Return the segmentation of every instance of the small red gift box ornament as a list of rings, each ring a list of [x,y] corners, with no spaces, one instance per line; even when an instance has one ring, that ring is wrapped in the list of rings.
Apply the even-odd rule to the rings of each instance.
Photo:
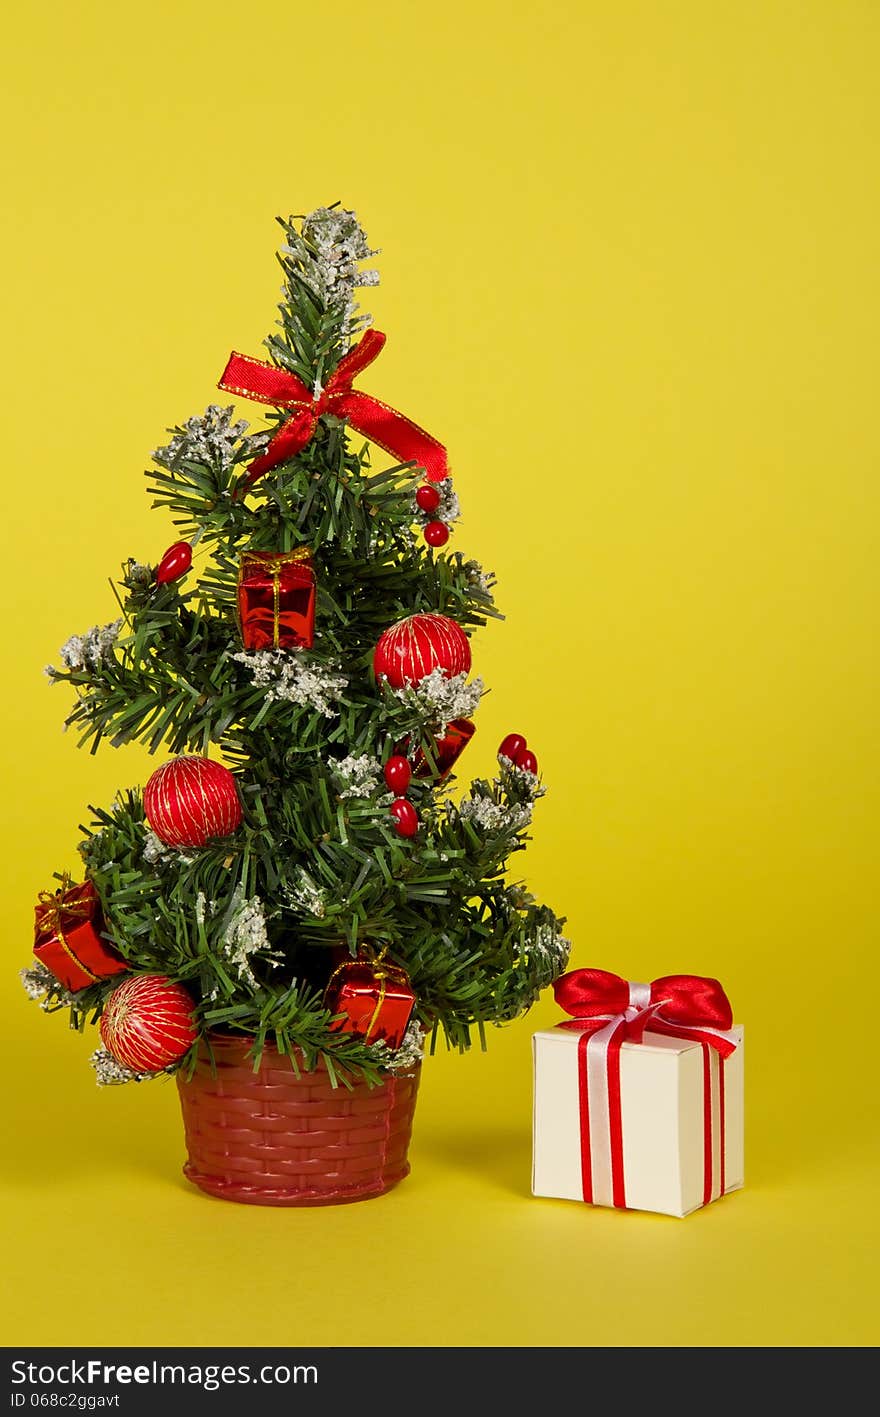
[[[310,648],[314,641],[316,582],[309,549],[302,546],[291,552],[277,553],[245,552],[241,558],[238,581],[238,602],[240,626],[245,650],[259,650],[285,648]]]
[[[129,965],[100,938],[100,904],[94,885],[90,880],[75,886],[66,877],[57,893],[41,892],[35,912],[35,932],[34,955],[66,988],[75,992],[99,980],[127,970]]]
[[[364,956],[341,963],[334,971],[325,990],[324,1003],[333,1013],[343,1016],[332,1025],[336,1030],[352,1034],[371,1044],[383,1040],[391,1049],[397,1049],[402,1042],[415,1004],[415,997],[406,970],[386,961],[380,956],[375,959]]]
[[[442,780],[448,775],[475,732],[475,725],[469,719],[459,718],[452,721],[447,725],[445,734],[435,739],[433,757],[436,768],[430,763],[421,748],[417,748],[412,759],[413,775],[417,778],[435,778]]]

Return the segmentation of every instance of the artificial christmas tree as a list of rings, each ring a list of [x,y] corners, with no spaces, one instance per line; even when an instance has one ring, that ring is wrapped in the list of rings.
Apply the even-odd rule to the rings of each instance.
[[[354,290],[378,280],[358,264],[372,253],[353,214],[337,207],[282,221],[284,286],[278,330],[265,341],[272,363],[234,354],[220,386],[276,408],[257,435],[216,404],[174,431],[148,476],[155,505],[170,510],[179,537],[154,568],[131,559],[122,568],[119,620],[68,640],[51,680],[72,684],[78,697],[67,719],[90,745],[136,741],[174,754],[141,791],[127,790],[96,817],[81,847],[102,944],[102,970],[62,980],[40,963],[22,972],[27,990],[49,1010],[68,1007],[75,1027],[100,1019],[104,1048],[93,1056],[99,1080],[117,1082],[176,1071],[187,1131],[189,1176],[210,1193],[269,1204],[310,1204],[376,1195],[407,1173],[406,1153],[425,1035],[463,1049],[490,1024],[517,1017],[565,968],[568,950],[559,919],[504,874],[510,856],[523,847],[540,785],[535,758],[500,755],[494,781],[479,780],[456,802],[449,770],[470,735],[484,684],[472,677],[470,635],[495,613],[491,578],[460,552],[436,552],[458,511],[442,444],[353,383],[385,343],[356,309]],[[395,455],[396,464],[374,472],[358,433]]]

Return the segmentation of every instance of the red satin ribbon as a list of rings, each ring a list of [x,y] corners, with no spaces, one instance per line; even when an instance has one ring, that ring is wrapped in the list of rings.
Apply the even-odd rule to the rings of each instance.
[[[633,989],[648,988],[650,1007],[661,1010],[653,1022],[665,1020],[671,1023],[694,1027],[708,1027],[726,1031],[731,1028],[733,1020],[731,1004],[717,979],[688,975],[671,975],[659,977],[648,986],[634,986],[618,975],[601,969],[583,968],[565,973],[553,984],[556,1003],[577,1020],[621,1014],[633,1003]]]
[[[360,341],[342,359],[318,397],[292,372],[237,353],[231,355],[218,386],[223,390],[264,403],[291,409],[292,415],[273,436],[263,454],[250,462],[244,483],[245,490],[262,475],[299,452],[312,438],[322,414],[329,413],[348,420],[354,428],[402,462],[415,462],[424,468],[428,480],[440,483],[448,474],[447,452],[442,444],[404,415],[370,395],[352,389],[353,379],[379,355],[387,337],[378,331],[369,328]]]
[[[554,985],[555,1000],[574,1018],[558,1026],[578,1030],[578,1072],[583,1200],[592,1203],[595,1195],[591,1103],[596,1101],[596,1079],[601,1079],[597,1128],[607,1123],[611,1180],[611,1203],[617,1208],[626,1208],[620,1080],[620,1050],[624,1041],[641,1042],[646,1030],[699,1042],[703,1056],[704,1174],[703,1203],[708,1203],[713,1195],[712,1052],[716,1052],[721,1146],[720,1194],[724,1194],[724,1060],[736,1049],[736,1040],[730,1036],[732,1009],[721,984],[715,979],[686,975],[664,976],[647,985],[634,985],[615,974],[599,969],[580,969],[561,976]]]

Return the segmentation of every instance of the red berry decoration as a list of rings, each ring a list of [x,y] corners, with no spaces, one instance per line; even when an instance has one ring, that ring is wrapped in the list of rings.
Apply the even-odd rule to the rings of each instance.
[[[460,625],[446,616],[434,613],[419,613],[397,622],[384,631],[375,649],[373,665],[377,680],[384,677],[394,689],[416,684],[438,667],[446,678],[469,672],[472,663],[469,639]]]
[[[524,736],[514,732],[507,735],[502,741],[498,750],[499,756],[504,756],[517,765],[520,755],[527,749],[527,742]]]
[[[416,811],[410,802],[403,798],[399,798],[391,804],[390,812],[395,824],[395,828],[401,837],[412,838],[417,832],[419,823]]]
[[[445,545],[449,538],[449,529],[447,525],[441,521],[435,520],[428,523],[423,530],[423,535],[426,542],[432,547],[436,548]]]
[[[383,768],[385,781],[388,789],[400,797],[408,790],[412,775],[412,768],[407,758],[396,753],[388,759]]]
[[[535,754],[530,750],[525,750],[516,761],[516,766],[535,775],[538,775],[538,761]]]
[[[441,503],[441,495],[437,488],[429,484],[424,484],[417,489],[415,496],[416,503],[420,510],[428,514],[435,512]]]
[[[242,813],[235,780],[231,772],[221,764],[203,757],[181,756],[165,764],[152,774],[146,785],[143,797],[145,814],[152,830],[167,845],[175,847],[203,847],[210,838],[227,836],[240,825]]]
[[[187,541],[177,541],[164,554],[157,568],[156,575],[157,584],[163,584],[173,582],[181,578],[192,568],[192,547]]]
[[[161,975],[135,975],[124,982],[111,994],[101,1018],[100,1031],[103,1044],[117,1062],[137,1072],[156,1072],[176,1062],[190,1049],[197,1036],[193,1013],[193,1001],[184,988]]]

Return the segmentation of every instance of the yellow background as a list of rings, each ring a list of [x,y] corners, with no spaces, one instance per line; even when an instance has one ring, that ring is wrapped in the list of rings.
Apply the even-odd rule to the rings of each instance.
[[[162,0],[142,6],[17,6],[4,23],[3,441],[5,657],[4,937],[5,1343],[857,1345],[877,1341],[876,1176],[877,584],[880,10],[872,0],[585,3],[449,0],[441,5]],[[497,571],[507,622],[479,635],[475,664],[491,685],[465,765],[486,774],[502,732],[525,731],[550,785],[524,865],[531,888],[568,916],[575,963],[607,966],[639,980],[679,969],[720,975],[748,1032],[748,1189],[684,1222],[529,1198],[530,1031],[555,1017],[551,1002],[492,1039],[490,1053],[436,1058],[425,1071],[410,1180],[384,1200],[334,1210],[267,1211],[212,1202],[184,1186],[174,1085],[97,1091],[83,1041],[27,1003],[14,974],[28,960],[33,898],[55,869],[71,866],[85,809],[150,771],[139,748],[87,756],[59,732],[68,694],[40,676],[66,636],[115,614],[107,580],[127,554],[155,561],[174,536],[163,514],[149,514],[140,473],[168,425],[205,408],[231,347],[258,354],[278,292],[273,215],[339,199],[355,207],[384,257],[371,306],[390,343],[364,384],[447,441],[466,515],[453,543]]]

